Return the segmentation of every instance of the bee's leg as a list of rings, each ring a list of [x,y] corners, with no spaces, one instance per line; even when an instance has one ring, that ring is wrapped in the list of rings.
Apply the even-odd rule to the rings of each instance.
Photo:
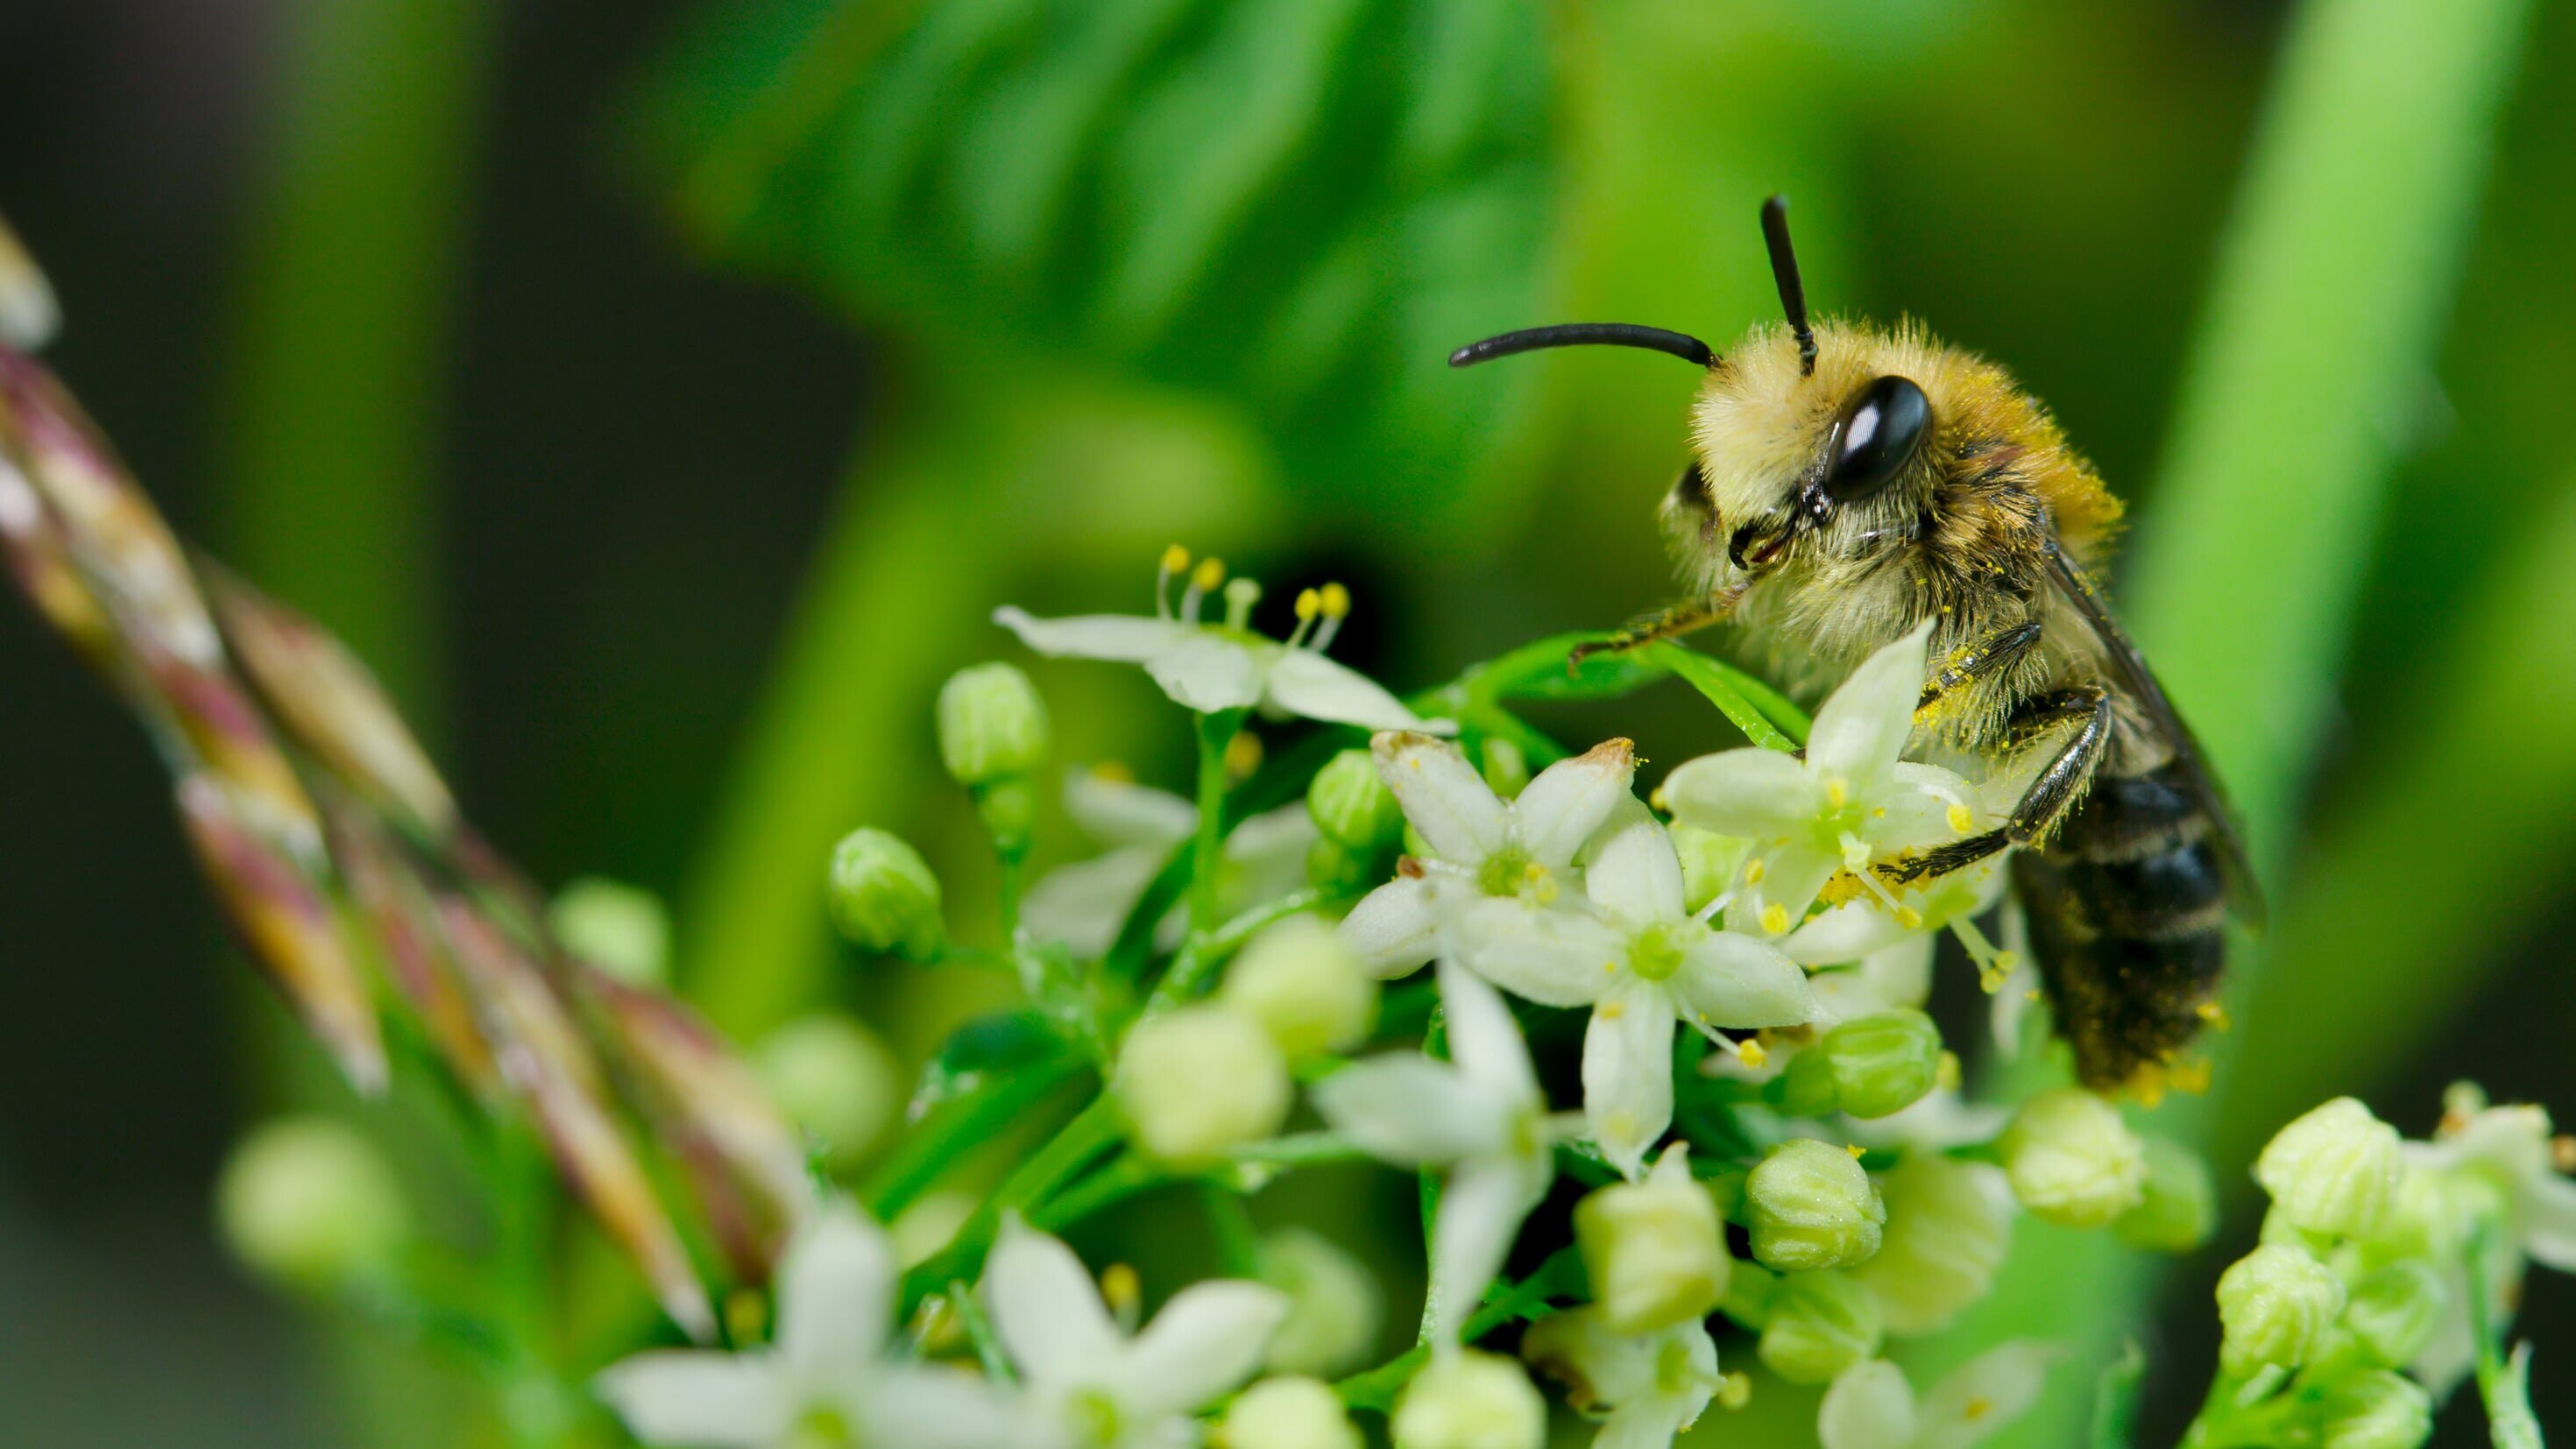
[[[2039,642],[2043,628],[2037,619],[1998,631],[1939,660],[1919,699],[1916,709],[1917,722],[1928,722],[1944,699],[1976,681],[1997,676],[2025,657]]]
[[[1737,585],[1697,599],[1686,600],[1667,607],[1656,614],[1620,629],[1608,638],[1579,645],[1569,652],[1567,663],[1570,673],[1594,653],[1628,651],[1659,640],[1679,638],[1727,619],[1745,590]]]
[[[2108,745],[2112,698],[2100,685],[2086,685],[2030,700],[2014,716],[2010,726],[2015,739],[2027,739],[2072,722],[2077,726],[2026,790],[2004,826],[1932,850],[1911,860],[1880,868],[1882,879],[1899,884],[1945,874],[1985,859],[2010,846],[2026,845],[2048,836],[2091,779]]]

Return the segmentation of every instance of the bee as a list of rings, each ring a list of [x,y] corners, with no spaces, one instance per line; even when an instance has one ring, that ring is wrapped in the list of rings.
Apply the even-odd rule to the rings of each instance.
[[[2008,851],[2045,992],[2082,1082],[2097,1090],[2152,1089],[2211,1018],[2231,908],[2258,919],[2262,905],[2227,802],[2195,739],[2094,583],[2122,507],[2039,402],[1994,363],[1937,341],[1912,321],[1891,328],[1809,318],[1781,197],[1770,198],[1761,221],[1787,325],[1760,323],[1724,355],[1688,334],[1625,324],[1573,324],[1507,333],[1458,349],[1452,367],[1558,345],[1620,345],[1669,353],[1704,369],[1690,416],[1691,457],[1660,510],[1691,597],[1597,647],[1621,649],[1732,620],[1807,667],[1811,686],[1931,620],[1929,664],[1915,719],[1933,738],[2027,781],[2001,826],[1877,868],[1893,884],[1929,880]]]

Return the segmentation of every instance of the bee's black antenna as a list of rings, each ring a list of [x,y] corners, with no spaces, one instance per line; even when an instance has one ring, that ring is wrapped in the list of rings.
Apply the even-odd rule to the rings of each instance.
[[[1577,323],[1527,329],[1494,336],[1460,347],[1448,357],[1451,367],[1463,367],[1531,350],[1576,345],[1609,345],[1642,348],[1681,357],[1705,368],[1713,365],[1717,356],[1707,343],[1689,335],[1658,328],[1622,323]]]
[[[1818,348],[1808,320],[1806,300],[1788,228],[1786,195],[1773,195],[1762,205],[1761,222],[1780,298],[1789,323],[1799,343],[1802,375],[1812,376]]]

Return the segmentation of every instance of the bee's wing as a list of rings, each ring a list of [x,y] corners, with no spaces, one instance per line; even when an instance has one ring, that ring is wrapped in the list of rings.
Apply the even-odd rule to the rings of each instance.
[[[2121,628],[2088,575],[2051,539],[2047,545],[2051,582],[2087,621],[2122,685],[2166,734],[2189,786],[2209,816],[2240,917],[2259,929],[2266,916],[2265,901],[2244,847],[2238,817],[2191,730],[2172,705],[2146,660]]]

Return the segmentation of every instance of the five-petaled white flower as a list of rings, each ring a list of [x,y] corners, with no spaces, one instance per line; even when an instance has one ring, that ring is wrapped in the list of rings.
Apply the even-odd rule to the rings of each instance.
[[[1455,1346],[1458,1330],[1500,1270],[1520,1225],[1554,1181],[1554,1143],[1570,1133],[1571,1123],[1549,1116],[1517,1024],[1498,992],[1460,964],[1444,959],[1437,968],[1452,1062],[1389,1053],[1355,1063],[1315,1084],[1311,1096],[1328,1123],[1372,1154],[1402,1166],[1450,1168],[1434,1221],[1430,1286],[1432,1338],[1436,1345]]]
[[[1088,770],[1069,771],[1062,801],[1074,825],[1109,849],[1098,856],[1057,867],[1034,881],[1021,905],[1021,925],[1032,937],[1060,942],[1078,956],[1097,957],[1107,952],[1126,919],[1175,848],[1195,832],[1197,807],[1179,795]],[[1227,834],[1223,847],[1219,896],[1226,915],[1281,898],[1306,886],[1306,858],[1318,832],[1302,802],[1243,819]],[[1155,944],[1161,950],[1177,949],[1186,930],[1186,905],[1178,902],[1158,927]]]
[[[1938,766],[1900,761],[1925,677],[1928,625],[1870,655],[1819,709],[1803,758],[1749,746],[1687,761],[1671,771],[1660,796],[1681,823],[1759,842],[1725,908],[1728,926],[1775,937],[1791,931],[1833,875],[1849,869],[1901,921],[1921,913],[1899,901],[1868,869],[1871,862],[1908,850],[1944,843],[1967,833],[1976,825],[1975,793],[1963,778]]]
[[[1693,1319],[1668,1328],[1635,1335],[1619,1334],[1603,1322],[1600,1308],[1588,1306],[1554,1314],[1534,1324],[1524,1339],[1523,1354],[1538,1368],[1567,1383],[1570,1406],[1601,1421],[1592,1449],[1668,1449],[1677,1435],[1697,1421],[1720,1386],[1716,1349],[1703,1321]]]
[[[1157,581],[1155,616],[1091,615],[1046,620],[1009,605],[995,610],[994,618],[1040,654],[1141,664],[1171,699],[1203,715],[1259,705],[1275,712],[1373,729],[1450,730],[1448,721],[1422,721],[1380,685],[1323,655],[1349,609],[1349,595],[1338,585],[1301,592],[1296,605],[1298,624],[1284,643],[1251,632],[1248,616],[1261,591],[1248,578],[1225,587],[1226,616],[1221,623],[1201,622],[1202,601],[1224,582],[1223,564],[1210,557],[1191,570],[1186,549],[1167,550]],[[1175,608],[1167,596],[1173,577],[1186,571],[1190,577]]]
[[[1343,939],[1370,969],[1385,978],[1407,974],[1437,955],[1442,911],[1481,896],[1516,896],[1543,904],[1557,898],[1580,849],[1623,807],[1644,816],[1631,791],[1635,762],[1630,742],[1617,738],[1541,771],[1512,801],[1502,800],[1456,747],[1417,733],[1388,732],[1374,737],[1371,748],[1380,774],[1430,853],[1358,903],[1341,925]]]
[[[2404,1144],[2411,1176],[2453,1173],[2493,1191],[2494,1221],[2484,1255],[2466,1254],[2457,1262],[2438,1264],[2452,1288],[2443,1321],[2412,1367],[2434,1393],[2443,1394],[2468,1373],[2478,1349],[2468,1310],[2469,1271],[2484,1271],[2490,1301],[2503,1301],[2522,1277],[2525,1257],[2561,1271],[2576,1272],[2576,1183],[2560,1172],[2564,1139],[2555,1138],[2548,1110],[2533,1103],[2490,1106],[2481,1088],[2462,1081],[2445,1092],[2445,1112],[2432,1141]]]
[[[1833,1381],[1819,1408],[1818,1433],[1823,1449],[1964,1449],[1998,1432],[2034,1404],[2044,1384],[2047,1367],[2060,1351],[2043,1344],[2014,1340],[1961,1365],[1918,1399],[1901,1370],[1885,1360],[1870,1360],[1851,1367]]]
[[[1516,897],[1475,899],[1459,912],[1454,929],[1459,957],[1481,975],[1514,994],[1550,1007],[1592,1006],[1581,1069],[1590,1135],[1605,1156],[1631,1179],[1641,1171],[1645,1154],[1671,1124],[1673,1031],[1681,1021],[1728,1045],[1714,1029],[1782,1027],[1810,1021],[1816,1005],[1805,974],[1773,945],[1751,936],[1714,929],[1686,909],[1682,868],[1668,832],[1643,814],[1605,834],[1584,873],[1586,908],[1542,905]]]
[[[1259,1368],[1270,1337],[1289,1310],[1287,1295],[1262,1284],[1236,1280],[1208,1280],[1183,1289],[1133,1338],[1121,1330],[1084,1265],[1061,1240],[1028,1227],[1014,1215],[1005,1219],[980,1287],[998,1337],[1022,1380],[1022,1431],[996,1443],[1073,1446],[1077,1449],[1166,1449],[1200,1442],[1194,1412],[1241,1384]]]
[[[640,1441],[673,1449],[758,1449],[849,1444],[979,1448],[1012,1442],[1010,1414],[987,1384],[960,1370],[908,1362],[888,1352],[888,1330],[898,1275],[887,1233],[843,1203],[810,1216],[789,1248],[778,1270],[777,1332],[772,1347],[734,1354],[694,1350],[652,1351],[628,1357],[600,1374],[595,1388]]]

